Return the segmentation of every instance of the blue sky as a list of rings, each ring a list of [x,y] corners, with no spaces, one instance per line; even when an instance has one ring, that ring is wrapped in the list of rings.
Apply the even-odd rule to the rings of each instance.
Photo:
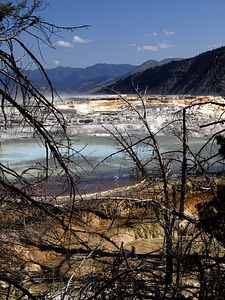
[[[45,59],[45,68],[52,68],[57,66],[86,67],[98,63],[119,64],[126,63],[134,65],[139,65],[150,59],[160,60],[170,57],[181,57],[185,58],[194,56],[205,51],[225,45],[225,25],[224,21],[225,7],[225,0],[63,0],[48,0],[49,6],[39,14],[47,21],[59,25],[68,26],[91,25],[89,29],[79,29],[72,33],[68,32],[61,33],[60,36],[55,36],[52,40],[55,46],[55,50],[43,47],[42,52]]]

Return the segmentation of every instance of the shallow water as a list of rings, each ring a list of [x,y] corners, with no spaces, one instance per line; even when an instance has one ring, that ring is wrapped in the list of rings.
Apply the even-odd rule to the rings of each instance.
[[[75,173],[82,179],[77,182],[80,193],[96,192],[123,186],[128,185],[136,179],[137,175],[134,162],[123,153],[111,156],[114,153],[120,149],[111,138],[104,136],[90,136],[77,137],[72,142],[74,151],[82,154],[85,158],[79,155],[75,155],[72,168],[76,169]],[[37,162],[45,159],[45,148],[39,143],[33,139],[26,138],[17,140],[8,140],[1,143],[0,152],[0,159],[1,163],[11,168],[19,174]],[[181,172],[182,152],[182,144],[178,138],[161,136],[158,140],[161,152],[166,161],[172,161],[171,166],[171,174],[178,174]],[[58,180],[57,175],[53,175],[52,180],[47,183],[43,183],[37,189],[38,193],[44,193],[47,195],[55,195],[59,194],[64,190],[63,183]],[[142,162],[148,162],[148,166],[149,174],[159,167],[150,159],[154,153],[153,148],[148,145],[147,147],[142,145],[142,147],[136,147],[135,150]],[[190,138],[189,143],[192,152],[196,154],[199,150],[206,142],[208,138]],[[209,144],[199,155],[200,159],[211,156],[217,150]],[[215,159],[205,164],[206,169],[213,171],[224,168],[224,164],[215,164]],[[27,176],[36,175],[36,170],[29,171]],[[188,153],[189,165],[192,165],[192,155]]]
[[[115,175],[122,170],[125,172],[129,170],[130,166],[128,165],[132,163],[130,159],[126,159],[123,152],[105,160],[104,159],[120,149],[110,137],[88,136],[78,137],[73,142],[73,146],[74,150],[81,153],[91,164],[83,162],[81,157],[77,156],[77,161],[81,164],[80,171],[82,171],[82,163],[87,173],[88,173],[99,173],[110,176],[113,174]],[[33,165],[37,161],[45,159],[45,148],[39,143],[33,139],[20,139],[18,140],[9,140],[1,143],[0,150],[0,159],[1,163],[6,165],[18,172],[22,171],[26,168]],[[158,140],[160,147],[162,153],[170,151],[182,151],[182,145],[176,137],[159,137]],[[193,138],[189,141],[192,152],[197,153],[207,140],[206,138]],[[153,152],[153,148],[151,146],[139,149],[139,148],[134,149],[138,152],[139,157],[143,159],[146,157],[151,156]],[[99,166],[93,172],[93,168],[99,164]],[[204,150],[204,155],[207,155],[207,149]],[[99,163],[103,160],[104,162],[100,164]]]

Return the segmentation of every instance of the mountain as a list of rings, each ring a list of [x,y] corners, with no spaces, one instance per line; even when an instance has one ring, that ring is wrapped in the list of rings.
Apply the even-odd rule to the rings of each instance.
[[[127,73],[128,76],[131,75],[145,71],[146,69],[153,68],[155,67],[163,64],[164,63],[156,60],[149,60],[145,62],[139,66],[138,66],[132,70],[131,71],[128,75]]]
[[[161,63],[164,63],[162,64],[168,63],[172,61],[179,61],[184,59],[182,58],[166,58],[162,60],[161,59]]]
[[[119,93],[134,93],[133,83],[140,90],[147,90],[148,94],[163,95],[181,94],[202,95],[210,95],[215,94],[225,95],[225,47],[221,47],[216,49],[202,53],[194,57],[180,60],[174,60],[145,70],[141,72],[130,75],[127,77],[118,81],[114,84],[110,85],[109,87],[115,90]]]
[[[126,64],[99,64],[84,68],[79,68],[63,67],[59,66],[55,68],[45,70],[54,87],[56,88],[58,92],[75,93],[83,93],[92,92],[96,89],[100,87],[105,86],[117,81],[123,76],[133,70],[137,66]],[[33,83],[37,85],[43,84],[43,77],[38,69],[29,72],[29,78]]]
[[[59,66],[55,68],[51,69],[45,69],[46,73],[54,86],[58,92],[69,93],[90,93],[94,92],[104,86],[114,83],[120,79],[128,76],[165,63],[164,61],[149,60],[139,66],[132,65],[126,64],[111,64],[101,63],[91,66],[84,68],[79,68],[65,67]],[[43,85],[43,77],[38,69],[29,72],[29,79],[36,85]],[[165,59],[168,63],[171,59]]]
[[[133,74],[142,72],[150,68],[154,68],[154,67],[162,65],[168,63],[172,61],[178,61],[183,59],[181,58],[166,58],[160,61],[153,60],[149,60],[145,62],[139,66],[138,66],[135,68],[128,74],[126,75],[131,75]]]

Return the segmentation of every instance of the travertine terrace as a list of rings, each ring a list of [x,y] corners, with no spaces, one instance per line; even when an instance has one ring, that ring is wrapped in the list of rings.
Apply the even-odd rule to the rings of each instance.
[[[69,123],[69,132],[71,135],[88,133],[89,134],[104,134],[106,129],[101,126],[107,127],[111,125],[119,127],[120,131],[121,130],[143,134],[143,125],[139,118],[144,115],[144,108],[146,111],[146,118],[153,132],[158,132],[162,127],[166,128],[160,132],[161,135],[170,133],[174,129],[172,124],[166,127],[172,121],[180,119],[183,108],[188,107],[187,111],[188,123],[188,128],[192,136],[205,136],[212,133],[214,130],[218,130],[218,125],[208,129],[200,130],[200,126],[218,119],[224,110],[223,106],[217,105],[220,103],[224,104],[224,99],[220,97],[214,97],[210,96],[206,97],[174,96],[161,97],[147,96],[140,99],[140,97],[123,95],[124,96],[110,96],[76,97],[66,98],[56,104],[57,108],[63,112]]]
[[[71,136],[82,135],[86,134],[91,135],[103,135],[107,134],[107,128],[115,127],[123,134],[145,134],[141,118],[146,114],[146,119],[152,132],[161,135],[175,134],[179,134],[178,128],[182,128],[179,124],[182,118],[182,111],[186,106],[187,127],[189,131],[189,135],[194,137],[203,136],[208,136],[222,129],[222,122],[225,103],[223,97],[201,96],[197,97],[185,96],[145,96],[141,98],[136,95],[92,96],[73,96],[63,97],[58,101],[55,102],[55,106],[62,112],[67,121],[68,127],[67,133]],[[34,133],[30,127],[22,123],[21,117],[18,112],[9,107],[4,110],[13,117],[8,121],[11,129],[6,132],[2,128],[1,137],[2,139],[26,137],[32,137]],[[54,132],[55,121],[54,114],[45,120],[44,126]],[[205,127],[204,125],[211,124],[220,118],[220,123]],[[4,116],[0,114],[0,123]]]

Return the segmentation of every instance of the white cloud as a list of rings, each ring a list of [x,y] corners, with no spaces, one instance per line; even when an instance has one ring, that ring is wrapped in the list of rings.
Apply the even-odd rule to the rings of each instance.
[[[209,49],[218,48],[224,45],[221,43],[216,43],[218,44],[209,45],[208,47]]]
[[[164,35],[169,36],[171,36],[175,34],[175,32],[173,31],[163,30]]]
[[[54,60],[53,63],[53,64],[57,66],[61,63],[57,60]]]
[[[164,42],[162,43],[160,43],[156,46],[160,49],[164,49],[171,48],[174,46],[167,44],[169,43]]]
[[[91,41],[92,40],[86,39],[84,39],[76,35],[73,37],[73,42],[78,43],[90,43]]]
[[[147,36],[148,38],[154,36],[152,37],[157,37],[158,35],[158,33],[156,32],[154,32],[150,34],[146,34],[146,38]]]
[[[138,47],[138,51],[158,51],[159,50],[158,47],[149,45],[144,45],[146,46]]]
[[[126,45],[126,47],[136,47],[138,45],[136,43],[133,43]]]
[[[164,42],[162,43],[157,44],[157,46],[147,45],[140,47],[137,48],[138,51],[152,51],[156,52],[160,50],[161,49],[165,49],[173,47],[174,46],[167,44],[169,43]]]
[[[61,41],[58,41],[55,43],[54,44],[55,47],[60,47],[69,48],[73,48],[74,46],[72,43],[60,40]]]

